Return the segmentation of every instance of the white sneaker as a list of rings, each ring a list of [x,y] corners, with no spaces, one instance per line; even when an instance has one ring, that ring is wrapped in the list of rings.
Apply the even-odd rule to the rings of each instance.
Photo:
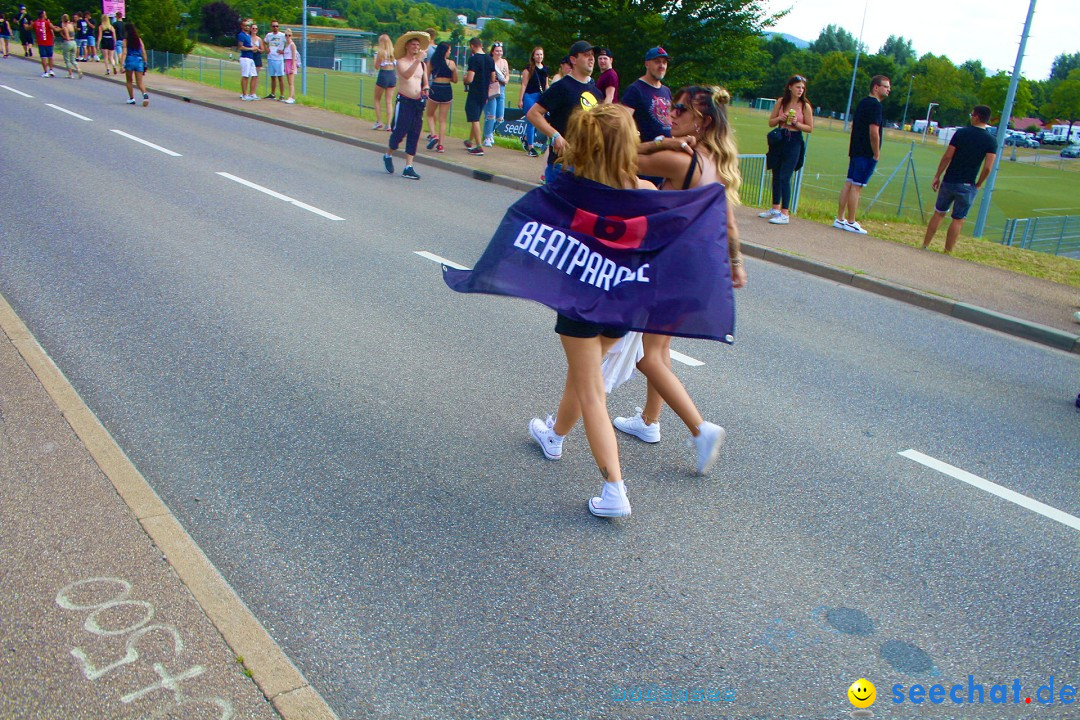
[[[626,495],[624,482],[604,482],[600,497],[592,497],[589,503],[589,512],[598,517],[627,517],[631,515],[631,506]]]
[[[769,209],[765,211],[758,214],[758,217],[761,218],[770,219],[777,216],[777,215],[781,214],[779,210],[773,209]]]
[[[698,426],[699,435],[692,438],[691,444],[695,447],[697,460],[697,471],[699,475],[704,475],[709,472],[717,460],[722,446],[726,438],[726,432],[724,428],[715,424],[706,421]]]
[[[848,229],[848,224],[845,220],[840,218],[835,218],[832,227],[837,229],[846,230]]]
[[[789,216],[781,213],[769,219],[769,223],[772,224],[784,225],[789,224]]]
[[[566,438],[555,433],[553,429],[554,419],[550,414],[545,422],[537,418],[533,418],[529,425],[530,435],[540,446],[546,458],[550,460],[561,460],[563,440]]]
[[[645,442],[650,443],[656,443],[660,441],[660,433],[658,421],[651,424],[646,424],[641,416],[642,408],[638,407],[636,410],[637,415],[630,417],[617,417],[613,419],[613,424],[615,428],[627,434],[632,435]]]
[[[494,143],[494,141],[493,137],[489,137],[484,139],[482,143],[484,147],[493,147]]]
[[[284,101],[287,104],[295,104],[295,99],[293,98],[289,98]]]
[[[846,226],[844,229],[850,232],[861,234],[867,234],[867,231],[856,221],[846,222]]]

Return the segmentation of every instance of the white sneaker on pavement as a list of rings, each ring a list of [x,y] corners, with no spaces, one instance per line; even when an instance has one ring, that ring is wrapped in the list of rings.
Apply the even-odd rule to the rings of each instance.
[[[726,432],[724,428],[715,424],[706,421],[698,426],[699,435],[692,438],[691,442],[696,451],[697,471],[699,475],[704,475],[709,472],[717,460],[722,446],[726,438]]]
[[[789,224],[789,215],[780,214],[769,219],[770,224],[784,225]]]
[[[617,417],[613,419],[613,424],[615,428],[627,434],[634,436],[643,441],[649,443],[656,443],[660,441],[660,431],[658,421],[651,424],[646,424],[642,417],[642,407],[635,408],[637,414],[632,417]]]
[[[563,440],[566,438],[555,433],[553,429],[554,419],[550,414],[545,422],[536,417],[530,421],[529,428],[530,435],[540,446],[546,458],[550,460],[561,460]]]
[[[770,219],[777,216],[777,215],[781,214],[779,210],[773,209],[769,209],[765,211],[758,214],[758,217],[761,218]]]
[[[631,515],[631,506],[626,495],[624,482],[605,482],[600,496],[592,498],[589,502],[589,512],[598,517],[627,517]]]
[[[837,229],[846,230],[848,229],[848,223],[844,219],[840,218],[835,218],[832,227]]]
[[[867,234],[867,231],[856,221],[846,222],[846,226],[844,229],[850,232],[861,234]]]

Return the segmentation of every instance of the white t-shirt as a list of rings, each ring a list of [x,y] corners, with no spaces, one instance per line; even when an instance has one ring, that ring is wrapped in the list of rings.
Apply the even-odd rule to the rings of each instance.
[[[266,44],[269,46],[269,55],[274,56],[281,56],[285,46],[286,38],[284,32],[269,32],[265,37]]]

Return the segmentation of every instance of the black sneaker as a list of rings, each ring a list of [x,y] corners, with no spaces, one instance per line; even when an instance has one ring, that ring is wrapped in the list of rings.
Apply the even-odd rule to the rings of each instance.
[[[523,149],[528,150],[530,149],[528,142],[524,136],[521,136],[519,139],[523,148]]]
[[[537,157],[540,155],[539,154],[536,148],[530,147],[527,152],[529,157]]]
[[[421,178],[415,171],[412,166],[408,166],[404,168],[402,173],[402,177],[409,179],[418,180]]]
[[[266,98],[263,99],[275,99],[275,94],[273,93],[271,93],[264,97]]]
[[[386,171],[390,174],[394,174],[393,160],[391,156],[384,155],[383,160]]]
[[[426,148],[431,151],[439,142],[439,138],[436,136],[429,136]]]
[[[467,150],[468,154],[475,156],[484,156],[485,154],[483,148],[478,146],[473,146],[475,147],[471,147]]]

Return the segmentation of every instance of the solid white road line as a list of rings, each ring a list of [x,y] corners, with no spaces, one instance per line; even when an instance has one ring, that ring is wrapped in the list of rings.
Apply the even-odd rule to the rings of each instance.
[[[287,196],[226,172],[216,172],[221,176],[281,200],[285,201],[310,212],[314,213],[331,220],[342,221],[345,219]]]
[[[3,88],[18,95],[28,98],[33,98],[34,96],[28,94],[13,88],[6,85],[0,85],[0,88]]]
[[[71,111],[50,103],[46,103],[46,105],[67,114],[82,120],[87,121],[92,121],[92,119]]]
[[[1076,517],[999,485],[912,449],[899,452],[900,455],[964,482],[1077,530],[1080,530],[1080,518]]]
[[[170,150],[117,129],[111,129],[110,131],[117,134],[152,148],[173,157],[182,157],[182,155]]]
[[[674,350],[670,350],[670,355],[671,359],[689,366],[692,367],[704,366],[704,363],[691,357],[678,352]]]
[[[435,262],[455,269],[464,270],[468,270],[468,268],[426,251],[414,251],[415,254]]]

